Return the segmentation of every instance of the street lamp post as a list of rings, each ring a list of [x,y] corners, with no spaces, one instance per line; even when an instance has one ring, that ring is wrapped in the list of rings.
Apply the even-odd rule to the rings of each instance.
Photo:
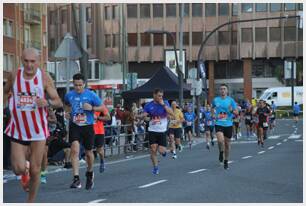
[[[276,17],[258,18],[254,19],[238,20],[234,21],[230,21],[220,25],[214,29],[214,30],[209,33],[201,44],[198,54],[197,59],[197,80],[201,79],[200,78],[200,72],[199,72],[204,65],[204,61],[201,57],[204,49],[204,46],[208,40],[210,36],[221,28],[227,25],[236,24],[234,23],[250,22],[267,20],[284,19],[294,18],[298,18],[300,21],[301,16],[297,15],[295,16],[291,16],[285,15],[287,16]],[[206,94],[206,98],[208,97],[207,92],[206,71],[204,71],[203,79],[204,81],[204,90]],[[198,96],[197,98],[197,103],[198,107],[200,105],[199,98]],[[199,107],[197,111],[197,116],[199,116]]]
[[[175,53],[176,67],[176,72],[178,73],[179,81],[179,104],[182,108],[183,104],[183,85],[182,81],[183,79],[183,74],[180,68],[179,67],[178,59],[177,55],[176,42],[175,42],[173,34],[171,32],[162,30],[148,30],[144,32],[146,33],[153,34],[164,34],[169,35],[173,43],[174,53]]]

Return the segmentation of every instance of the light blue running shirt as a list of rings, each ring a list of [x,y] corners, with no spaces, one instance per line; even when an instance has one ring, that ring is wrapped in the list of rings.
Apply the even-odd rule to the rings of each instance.
[[[216,112],[216,122],[215,124],[219,126],[228,127],[233,125],[233,120],[232,122],[233,115],[231,112],[229,107],[231,106],[233,111],[234,110],[237,109],[237,106],[235,102],[231,97],[227,96],[227,97],[223,99],[224,98],[218,97],[214,98],[213,102],[212,103],[213,108],[215,108]]]

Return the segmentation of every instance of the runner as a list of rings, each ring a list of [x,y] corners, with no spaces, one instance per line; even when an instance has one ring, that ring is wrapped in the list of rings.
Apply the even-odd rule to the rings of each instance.
[[[237,139],[238,141],[238,135],[241,136],[240,130],[240,126],[241,116],[239,106],[237,106],[238,113],[239,114],[233,114],[233,135],[236,141]],[[237,103],[235,104],[237,105]]]
[[[145,105],[143,114],[138,116],[138,118],[144,118],[148,116],[151,117],[149,124],[148,130],[149,134],[149,141],[151,152],[150,150],[151,155],[151,159],[153,166],[152,173],[156,175],[159,174],[158,162],[157,155],[157,149],[164,158],[167,155],[166,151],[167,141],[166,137],[167,127],[168,122],[167,117],[168,114],[174,118],[174,114],[167,100],[163,100],[163,90],[158,88],[153,91],[153,100]]]
[[[269,127],[271,132],[274,133],[275,128],[276,124],[276,120],[275,122],[276,116],[276,106],[273,100],[271,103],[271,108],[272,112],[270,117],[269,118]]]
[[[181,153],[182,149],[181,141],[182,131],[182,123],[185,121],[183,115],[182,111],[179,109],[177,104],[176,101],[172,101],[171,105],[174,115],[174,117],[170,118],[169,130],[170,146],[171,149],[170,150],[173,155],[173,159],[176,159],[177,157],[175,149],[178,148]]]
[[[264,147],[264,130],[267,130],[268,128],[268,116],[269,116],[271,111],[270,110],[266,105],[264,101],[262,100],[260,100],[259,103],[259,107],[256,112],[256,116],[257,115],[259,120],[258,127],[258,141],[260,145],[261,143],[261,147]]]
[[[245,123],[247,131],[247,138],[249,139],[251,135],[253,122],[252,113],[252,109],[253,111],[252,105],[248,105],[250,106],[246,109],[245,116]]]
[[[86,188],[88,190],[93,188],[94,184],[93,180],[94,178],[93,168],[94,158],[93,150],[94,140],[94,130],[93,126],[94,122],[94,112],[98,111],[102,112],[104,107],[100,98],[96,94],[85,88],[85,79],[83,75],[78,73],[73,76],[73,80],[74,90],[68,92],[65,96],[65,110],[70,117],[69,130],[69,141],[71,144],[71,150],[72,170],[74,178],[70,188],[81,188],[81,182],[79,176],[79,159],[80,143],[82,143],[85,149],[86,156],[87,168],[86,177],[87,177],[85,190]]]
[[[219,159],[220,163],[222,163],[224,159],[224,169],[228,169],[228,162],[230,146],[230,142],[232,135],[232,128],[233,124],[232,119],[232,114],[238,114],[237,107],[236,103],[235,102],[232,98],[227,95],[228,93],[228,86],[225,84],[221,84],[220,89],[219,87],[220,93],[221,94],[219,97],[215,97],[212,104],[212,108],[216,108],[216,127],[215,125],[216,134],[218,142],[219,150]]]
[[[190,105],[187,109],[187,112],[184,113],[184,117],[186,125],[185,130],[185,135],[187,135],[188,139],[189,148],[191,149],[192,143],[193,142],[192,138],[193,134],[192,135],[193,131],[193,125],[194,123],[197,119],[196,114],[192,111],[192,107]]]
[[[9,74],[4,90],[4,102],[7,102],[8,94],[12,94],[8,100],[9,102],[9,108],[12,116],[8,125],[4,133],[11,139],[11,157],[12,169],[16,175],[22,175],[21,183],[25,191],[29,191],[28,195],[27,202],[34,202],[38,191],[40,180],[40,175],[42,159],[45,148],[46,140],[49,135],[47,117],[47,107],[61,107],[62,103],[54,86],[52,79],[49,74],[39,68],[39,52],[33,48],[28,48],[23,51],[22,56],[23,67],[17,69]],[[48,94],[49,100],[45,99]]]
[[[300,108],[298,104],[297,103],[296,101],[293,107],[293,119],[295,122],[296,124],[298,121],[298,117],[300,112]]]
[[[209,104],[208,105],[207,103],[206,108],[204,112],[204,116],[203,114],[205,120],[204,122],[205,128],[206,146],[206,147],[209,151],[210,147],[210,143],[211,141],[212,147],[214,144],[213,139],[214,121],[215,116],[214,115],[214,111],[213,113]],[[210,141],[209,140],[210,138]]]
[[[95,137],[95,141],[94,145],[96,149],[96,151],[99,155],[100,159],[99,173],[103,173],[105,169],[104,158],[104,151],[105,139],[105,135],[104,122],[111,120],[109,112],[106,106],[103,103],[103,110],[102,112],[96,111],[94,114],[94,121],[95,119],[94,127]],[[93,90],[91,91],[95,93],[95,91]]]

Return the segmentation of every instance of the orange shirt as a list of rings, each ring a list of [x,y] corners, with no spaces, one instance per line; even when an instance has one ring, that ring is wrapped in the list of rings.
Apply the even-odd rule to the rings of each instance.
[[[94,116],[95,118],[94,130],[96,135],[99,134],[105,134],[104,125],[103,121],[99,120],[98,121],[98,117],[99,117],[101,112],[95,112]],[[102,112],[104,115],[108,113],[108,110],[105,106],[103,109],[103,112]]]

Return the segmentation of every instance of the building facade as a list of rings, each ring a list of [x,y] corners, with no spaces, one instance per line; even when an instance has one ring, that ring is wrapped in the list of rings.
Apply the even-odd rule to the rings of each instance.
[[[3,63],[4,81],[6,78],[7,72],[17,68],[22,64],[21,59],[22,52],[24,48],[32,47],[38,50],[40,54],[40,67],[45,69],[47,62],[48,58],[47,39],[47,4],[20,4],[4,3],[3,6]]]
[[[86,4],[87,38],[87,47],[92,62],[90,68],[91,78],[96,80],[93,84],[103,84],[112,80],[117,83],[122,77],[122,71],[137,73],[140,79],[150,78],[165,62],[165,50],[172,50],[173,46],[170,38],[164,34],[150,34],[145,31],[152,29],[169,31],[174,35],[177,48],[179,47],[179,36],[180,4]],[[210,37],[204,47],[203,58],[205,62],[208,74],[209,100],[215,95],[219,84],[226,83],[230,86],[230,93],[239,99],[246,98],[258,97],[265,88],[276,86],[282,86],[287,85],[283,78],[284,61],[288,59],[297,61],[297,67],[302,65],[303,41],[303,29],[298,27],[298,19],[282,19],[284,20],[260,21],[233,24],[221,28]],[[234,3],[184,3],[183,48],[186,52],[185,73],[187,78],[188,70],[195,67],[200,44],[208,34],[218,26],[229,21],[285,16],[285,15],[294,16],[303,10],[301,3],[244,3],[240,4]],[[57,5],[48,5],[49,33],[49,53],[54,52],[66,32],[77,33],[73,28],[78,24],[78,5]],[[302,83],[302,72],[298,72],[297,85]],[[48,59],[52,61],[52,54]],[[128,67],[123,63],[128,62]]]

